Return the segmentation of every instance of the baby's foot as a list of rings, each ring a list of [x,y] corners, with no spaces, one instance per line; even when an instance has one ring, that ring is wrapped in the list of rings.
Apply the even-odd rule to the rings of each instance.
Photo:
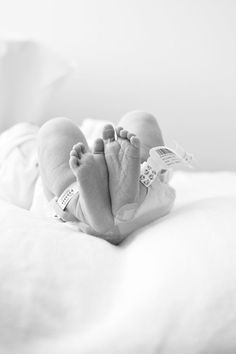
[[[79,195],[78,202],[87,221],[92,228],[99,233],[107,232],[113,225],[113,216],[111,210],[109,189],[108,188],[108,175],[106,163],[104,155],[104,144],[102,139],[97,139],[94,148],[94,154],[85,151],[85,146],[81,143],[76,144],[73,148],[70,154],[70,159],[69,161],[70,167],[78,182],[79,186]]]
[[[140,161],[140,141],[135,135],[120,127],[116,128],[117,140],[115,140],[115,132],[112,125],[105,125],[103,132],[103,137],[105,144],[105,156],[109,174],[109,186],[112,204],[112,211],[114,216],[120,220],[124,221],[130,219],[133,215],[138,205],[139,191]]]

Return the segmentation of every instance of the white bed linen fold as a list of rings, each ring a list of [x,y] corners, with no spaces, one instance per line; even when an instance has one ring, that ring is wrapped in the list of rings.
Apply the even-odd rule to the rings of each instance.
[[[113,246],[102,240],[71,230],[64,225],[51,220],[34,216],[29,211],[23,210],[3,201],[0,202],[1,213],[0,220],[0,314],[0,353],[42,354],[85,353],[91,354],[108,353],[124,354],[149,353],[167,354],[234,353],[236,348],[236,225],[235,217],[236,196],[228,196],[211,197],[208,193],[211,185],[235,183],[236,174],[224,174],[224,182],[221,174],[198,175],[189,176],[179,173],[172,182],[178,190],[183,190],[187,180],[191,181],[193,188],[200,179],[208,191],[205,198],[196,199],[178,204],[178,195],[175,209],[172,213],[133,234],[119,247]]]
[[[193,173],[175,172],[171,183],[177,192],[176,205],[171,213],[134,233],[118,247],[113,246],[105,241],[76,231],[37,212],[37,203],[33,203],[32,212],[16,206],[17,202],[12,193],[12,200],[0,200],[0,354],[7,354],[101,354],[234,354],[236,350],[236,174],[227,172],[211,173]],[[18,188],[23,181],[20,175],[25,172],[21,165],[18,154],[8,166],[8,176],[13,172]],[[18,140],[14,138],[5,145],[5,154],[1,151],[2,163],[8,161],[9,155],[19,153],[19,144],[13,145]],[[28,169],[30,180],[35,181],[37,169],[34,164]],[[7,179],[12,187],[14,180]],[[26,199],[23,204],[29,199],[25,188]]]

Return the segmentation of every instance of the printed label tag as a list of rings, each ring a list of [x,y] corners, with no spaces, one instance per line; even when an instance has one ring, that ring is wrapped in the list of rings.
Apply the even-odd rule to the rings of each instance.
[[[176,165],[182,163],[186,165],[191,168],[193,167],[192,163],[193,157],[193,155],[188,153],[179,145],[176,146],[176,152],[172,149],[165,146],[160,146],[153,148],[150,150],[150,154],[151,158],[155,161],[155,164],[160,165],[161,168],[171,168]]]
[[[153,169],[151,165],[148,164],[148,162],[144,162],[141,166],[140,181],[142,183],[147,187],[149,187],[154,181],[157,176],[157,174],[156,170]]]
[[[160,146],[152,148],[149,152],[150,156],[146,162],[141,165],[140,178],[141,183],[148,187],[153,183],[158,175],[161,181],[168,180],[169,176],[169,172],[174,166],[178,164],[183,163],[190,168],[194,167],[192,166],[193,155],[186,152],[180,145],[176,144],[176,152],[174,149],[164,146]]]

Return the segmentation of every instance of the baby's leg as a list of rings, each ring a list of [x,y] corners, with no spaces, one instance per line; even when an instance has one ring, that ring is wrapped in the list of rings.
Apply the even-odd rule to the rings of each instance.
[[[108,185],[108,173],[104,153],[104,143],[102,139],[96,139],[94,147],[94,154],[87,152],[83,143],[79,143],[73,146],[73,148],[70,154],[70,162],[69,160],[70,167],[78,183],[79,191],[79,201],[81,209],[87,222],[93,229],[99,233],[105,233],[108,231],[113,231],[114,225],[114,218],[111,210],[110,195]],[[113,243],[116,243],[116,239],[111,239],[108,233],[108,236],[99,235]]]
[[[103,136],[105,143],[105,155],[109,173],[109,185],[112,203],[112,210],[115,217],[120,220],[127,220],[132,217],[138,207],[146,197],[147,189],[143,184],[139,182],[140,170],[140,164],[148,159],[149,155],[149,150],[153,147],[164,144],[161,131],[156,119],[150,114],[143,112],[136,111],[126,114],[119,123],[119,127],[116,129],[117,137],[115,141],[114,130],[109,124],[104,129]]]
[[[70,151],[75,143],[82,142],[88,152],[88,145],[83,134],[76,124],[69,119],[60,117],[52,119],[47,122],[40,128],[38,136],[38,149],[40,173],[46,194],[50,197],[60,196],[67,187],[75,181],[75,177],[69,166]]]
[[[109,186],[112,204],[112,211],[117,220],[126,221],[132,217],[138,205],[139,197],[140,193],[139,188],[140,164],[140,144],[139,139],[125,130],[119,127],[116,129],[117,139],[115,139],[115,131],[111,124],[104,126],[103,137],[105,144],[105,156],[109,174]]]
[[[146,112],[138,111],[134,111],[128,113],[122,117],[118,124],[118,126],[122,127],[130,132],[135,134],[139,138],[141,145],[140,149],[141,159],[141,163],[147,160],[149,156],[149,151],[152,147],[164,145],[164,143],[161,130],[155,117],[151,114]]]
[[[41,174],[44,186],[49,199],[55,196],[59,197],[68,186],[77,180],[79,188],[79,195],[74,196],[67,206],[67,210],[79,219],[79,214],[80,206],[85,217],[91,227],[99,233],[109,230],[114,225],[113,216],[111,212],[110,197],[108,186],[108,175],[103,150],[103,141],[95,143],[95,154],[88,152],[88,145],[84,136],[80,130],[71,120],[64,118],[57,118],[51,120],[41,127],[39,134],[38,141],[39,162]]]

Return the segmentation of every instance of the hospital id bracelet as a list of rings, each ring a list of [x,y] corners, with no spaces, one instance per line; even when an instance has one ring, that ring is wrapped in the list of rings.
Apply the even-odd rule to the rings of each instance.
[[[75,195],[78,193],[79,193],[78,183],[76,182],[75,182],[72,184],[67,188],[64,191],[61,195],[56,201],[58,205],[59,205],[62,210],[65,210],[66,207],[70,201],[73,197]]]
[[[191,168],[192,166],[192,162],[193,158],[192,154],[187,153],[178,143],[176,146],[176,151],[172,149],[165,146],[160,146],[152,148],[149,152],[150,156],[149,156],[148,160],[141,165],[140,182],[148,188],[154,181],[158,175],[162,181],[168,178],[169,172],[175,165],[183,163],[184,164]]]
[[[146,186],[147,187],[148,187],[153,183],[157,176],[157,172],[152,166],[150,162],[151,161],[146,161],[148,162],[144,162],[141,166],[140,181],[140,182]],[[148,160],[150,160],[149,158]]]
[[[190,168],[192,167],[193,155],[188,153],[178,144],[176,144],[175,150],[171,148],[164,146],[160,146],[150,149],[149,153],[151,158],[153,162],[156,166],[160,166],[160,169],[166,169],[171,168],[178,164],[183,164]]]

